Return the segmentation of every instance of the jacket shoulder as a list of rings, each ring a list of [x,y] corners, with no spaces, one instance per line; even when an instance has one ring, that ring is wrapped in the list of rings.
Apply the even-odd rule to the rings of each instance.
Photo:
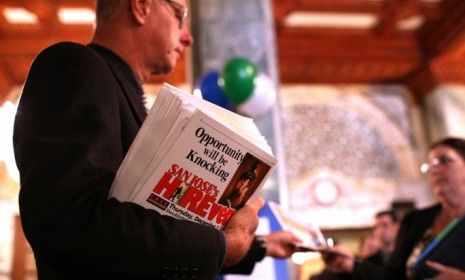
[[[412,211],[405,216],[406,219],[410,219],[420,217],[429,216],[433,216],[437,214],[440,211],[441,207],[439,204],[435,204],[426,208],[418,209]]]
[[[441,209],[441,205],[437,204],[426,208],[413,210],[409,213],[403,218],[402,223],[406,228],[412,228],[416,230],[417,229],[422,228],[429,227],[432,222]]]
[[[60,69],[63,71],[75,71],[81,68],[91,68],[96,66],[105,64],[105,62],[99,54],[90,47],[80,44],[72,42],[60,42],[46,48],[40,52],[33,62],[32,67],[36,67],[40,66],[51,70],[54,68]]]
[[[87,46],[78,43],[72,42],[60,42],[55,44],[54,44],[47,47],[39,53],[38,57],[50,55],[67,55],[65,56],[72,57],[78,55],[91,55],[89,56],[97,55],[97,53]]]

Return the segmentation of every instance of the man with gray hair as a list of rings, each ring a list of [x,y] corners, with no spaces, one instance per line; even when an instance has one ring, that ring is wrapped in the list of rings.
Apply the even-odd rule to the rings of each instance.
[[[49,47],[41,52],[31,66],[18,107],[14,131],[14,150],[21,177],[21,187],[19,200],[21,219],[25,234],[33,249],[40,279],[211,279],[224,268],[231,267],[244,258],[254,240],[254,233],[258,223],[257,212],[263,204],[262,199],[256,199],[237,212],[222,231],[194,223],[164,216],[135,204],[108,198],[108,192],[120,165],[146,116],[141,85],[152,75],[168,74],[174,68],[178,59],[192,43],[192,37],[185,23],[187,13],[186,0],[98,0],[96,29],[91,44],[85,46],[77,43],[63,42]]]

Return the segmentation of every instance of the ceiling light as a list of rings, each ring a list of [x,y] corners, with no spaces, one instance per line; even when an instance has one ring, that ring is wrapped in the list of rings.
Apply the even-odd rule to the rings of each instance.
[[[93,24],[95,21],[95,13],[92,9],[88,8],[60,8],[58,11],[58,17],[61,23],[66,24]]]
[[[414,15],[414,16],[409,17],[401,20],[397,22],[397,28],[400,30],[407,31],[416,30],[420,28],[423,24],[424,23],[424,19],[422,16],[418,15]]]
[[[373,14],[363,13],[340,13],[318,12],[292,12],[285,18],[284,22],[286,26],[291,27],[326,27],[349,28],[361,28],[365,29],[374,27],[377,24],[378,20],[377,16]]]
[[[11,24],[35,24],[39,21],[36,15],[23,8],[6,8],[3,10],[3,14],[7,22]]]

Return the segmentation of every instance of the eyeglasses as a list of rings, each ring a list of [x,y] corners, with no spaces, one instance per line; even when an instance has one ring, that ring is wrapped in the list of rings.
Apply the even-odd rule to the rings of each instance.
[[[444,166],[454,162],[455,161],[457,161],[455,159],[446,155],[441,155],[439,156],[434,158],[429,161],[429,162],[421,164],[420,170],[423,174],[427,174],[432,168],[437,167]]]
[[[164,0],[171,6],[174,11],[175,16],[177,19],[179,23],[179,28],[181,29],[185,23],[187,19],[188,13],[188,8],[173,0]]]

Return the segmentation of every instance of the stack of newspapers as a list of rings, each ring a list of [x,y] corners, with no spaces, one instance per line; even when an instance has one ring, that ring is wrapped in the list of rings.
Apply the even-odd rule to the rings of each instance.
[[[182,91],[175,87],[165,83],[162,87],[149,113],[117,173],[109,195],[121,201],[133,202],[147,208],[156,210],[162,214],[212,226],[221,230],[229,219],[265,182],[276,164],[270,147],[259,131],[252,119],[242,116]]]

